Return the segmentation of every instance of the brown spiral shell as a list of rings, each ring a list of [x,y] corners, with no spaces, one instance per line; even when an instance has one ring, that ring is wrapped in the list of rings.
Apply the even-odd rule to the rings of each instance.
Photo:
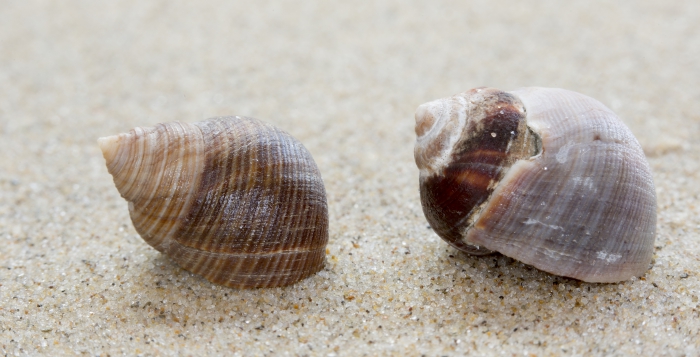
[[[416,110],[416,134],[415,159],[420,172],[419,183],[424,214],[436,233],[456,248],[476,255],[496,251],[548,272],[591,282],[615,282],[642,275],[648,270],[652,256],[656,225],[656,197],[650,169],[642,150],[632,133],[612,111],[596,100],[578,93],[555,88],[525,88],[510,92],[489,88],[477,88],[455,96],[423,104]]]
[[[328,240],[328,219],[325,189],[318,169],[310,154],[302,144],[284,131],[256,119],[243,117],[219,117],[191,124],[177,122],[161,124],[148,128],[134,128],[128,133],[101,138],[99,142],[110,173],[119,192],[128,202],[131,219],[137,231],[146,242],[169,257],[185,269],[202,276],[213,283],[235,288],[274,287],[292,284],[317,272],[324,266],[326,245]]]

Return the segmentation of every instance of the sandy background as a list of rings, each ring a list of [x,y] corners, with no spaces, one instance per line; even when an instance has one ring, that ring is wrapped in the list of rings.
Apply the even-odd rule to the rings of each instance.
[[[700,184],[700,1],[559,2],[555,1],[392,1],[336,2],[198,1],[110,2],[2,1],[0,13],[0,350],[3,355],[216,355],[465,355],[543,356],[558,355],[700,355]],[[428,229],[420,207],[413,153],[415,108],[421,103],[483,85],[508,89],[531,85],[567,88],[595,97],[616,111],[639,139],[653,168],[658,198],[658,233],[653,267],[644,278],[617,284],[591,284],[547,274],[502,256],[470,257],[451,248]],[[302,141],[314,156],[324,178],[328,195],[331,233],[326,269],[291,288],[237,290],[216,286],[181,269],[143,242],[131,226],[126,204],[113,185],[96,142],[97,137],[166,121],[193,121],[233,114],[257,117],[281,127]]]

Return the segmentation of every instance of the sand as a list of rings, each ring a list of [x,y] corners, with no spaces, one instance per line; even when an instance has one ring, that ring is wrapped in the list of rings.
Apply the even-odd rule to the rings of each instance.
[[[700,183],[700,85],[700,2],[508,1],[387,1],[331,2],[204,1],[100,2],[5,1],[0,12],[0,348],[2,355],[134,355],[341,356],[372,355],[481,356],[700,355]],[[658,219],[653,266],[645,276],[621,283],[595,285],[548,274],[501,255],[473,257],[454,250],[429,229],[420,206],[417,169],[413,161],[414,111],[419,104],[480,86],[513,89],[526,86],[562,87],[592,96],[616,111],[637,137],[650,162],[658,196]],[[326,268],[294,286],[273,289],[239,290],[217,286],[182,269],[146,244],[132,228],[126,204],[114,187],[97,144],[97,138],[167,121],[192,122],[220,115],[248,115],[275,124],[302,141],[314,157],[322,173],[328,194],[330,230]]]

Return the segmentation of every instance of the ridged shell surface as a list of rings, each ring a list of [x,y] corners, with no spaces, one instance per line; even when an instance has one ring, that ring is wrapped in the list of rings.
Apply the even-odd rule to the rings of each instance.
[[[325,189],[318,169],[310,154],[301,143],[282,130],[253,118],[237,117],[222,117],[191,124],[177,122],[162,124],[149,128],[136,128],[127,133],[99,139],[99,143],[116,186],[123,198],[127,200],[132,221],[137,231],[146,242],[175,261],[178,265],[217,284],[240,288],[283,286],[294,283],[322,269],[325,261],[325,248],[328,238],[328,221]]]
[[[567,90],[547,88],[526,88],[510,92],[481,87],[453,97],[424,104],[416,111],[416,162],[420,170],[421,199],[426,217],[437,233],[456,248],[471,252],[476,247],[499,252],[545,271],[590,282],[615,282],[643,275],[649,268],[655,239],[656,199],[650,169],[639,144],[630,131],[612,111],[592,98]]]

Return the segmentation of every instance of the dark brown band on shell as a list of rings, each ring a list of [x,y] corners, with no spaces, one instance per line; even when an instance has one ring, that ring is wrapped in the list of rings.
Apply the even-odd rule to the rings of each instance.
[[[466,123],[458,140],[453,147],[447,165],[440,170],[420,180],[422,205],[425,216],[436,233],[456,248],[472,254],[480,252],[474,246],[463,242],[463,232],[474,223],[481,209],[508,168],[517,160],[537,155],[540,146],[538,137],[530,131],[525,122],[525,111],[521,102],[511,94],[493,89],[482,89],[477,92],[473,90],[462,95],[467,98],[475,94],[482,96],[481,105],[477,108],[468,105],[463,108],[466,112]],[[417,122],[417,127],[426,125],[421,122]],[[487,249],[482,249],[481,254],[488,253]]]
[[[215,283],[230,286],[269,286],[286,285],[316,272],[323,267],[328,225],[325,194],[318,170],[305,148],[285,132],[257,121],[247,120],[233,126],[227,121],[211,120],[195,124],[204,132],[204,141],[210,143],[204,153],[204,172],[195,199],[196,203],[184,217],[187,222],[174,235],[174,239],[181,247],[170,245],[173,256],[187,256],[190,249],[208,252],[207,257],[220,257],[193,262],[190,267]],[[212,217],[211,211],[221,213]],[[196,241],[189,237],[200,237]]]

